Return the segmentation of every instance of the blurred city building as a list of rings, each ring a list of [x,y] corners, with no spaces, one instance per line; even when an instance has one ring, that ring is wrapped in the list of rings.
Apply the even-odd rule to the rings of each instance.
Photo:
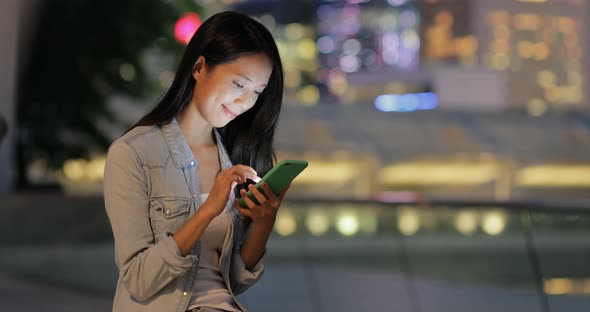
[[[586,1],[576,0],[527,1],[523,0],[447,0],[249,1],[200,1],[204,11],[200,19],[224,9],[233,9],[251,15],[267,26],[276,38],[285,68],[285,103],[277,140],[280,158],[304,158],[310,160],[311,166],[292,189],[293,196],[314,196],[368,198],[384,198],[432,196],[507,199],[545,195],[586,196],[590,187],[590,126],[588,96],[587,34],[585,30],[590,9]],[[173,78],[177,58],[155,49],[146,52],[144,59],[148,75],[158,82],[151,92],[152,98],[133,98],[123,94],[110,94],[109,107],[121,116],[118,124],[97,119],[97,126],[113,140],[151,107]],[[100,194],[105,154],[93,152],[86,157],[67,160],[59,170],[50,169],[41,159],[30,162],[27,174],[32,183],[57,183],[69,193]],[[121,67],[121,76],[129,72]]]

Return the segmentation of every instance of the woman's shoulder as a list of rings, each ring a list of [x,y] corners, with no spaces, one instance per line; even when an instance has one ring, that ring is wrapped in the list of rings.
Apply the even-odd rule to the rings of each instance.
[[[144,154],[155,147],[160,145],[159,143],[164,139],[161,132],[161,126],[157,125],[151,125],[149,126],[137,126],[130,130],[114,141],[109,148],[109,152],[115,149],[124,149],[129,151],[132,150],[138,155]],[[127,145],[127,148],[119,148],[123,145]]]
[[[146,138],[153,137],[154,133],[161,131],[161,126],[157,125],[151,125],[147,126],[137,126],[133,128],[124,134],[112,143],[114,144],[120,141],[125,143],[130,144],[136,141]]]

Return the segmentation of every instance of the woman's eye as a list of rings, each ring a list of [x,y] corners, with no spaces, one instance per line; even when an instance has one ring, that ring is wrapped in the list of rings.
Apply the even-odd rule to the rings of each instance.
[[[263,92],[255,91],[253,92],[258,96]]]
[[[241,88],[239,89],[243,88],[243,85],[241,85],[238,83],[234,81],[233,83],[235,87],[236,86],[237,88]]]

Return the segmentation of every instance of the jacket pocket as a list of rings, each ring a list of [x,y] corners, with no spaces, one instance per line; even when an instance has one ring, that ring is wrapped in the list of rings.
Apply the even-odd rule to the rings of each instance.
[[[191,198],[166,197],[164,198],[154,198],[150,200],[150,214],[152,227],[156,241],[158,241],[161,234],[165,232],[175,233],[187,220],[189,215],[191,202]]]

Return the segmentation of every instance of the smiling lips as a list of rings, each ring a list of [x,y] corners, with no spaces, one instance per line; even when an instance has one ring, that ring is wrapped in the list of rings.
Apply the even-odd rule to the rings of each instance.
[[[236,114],[230,110],[224,105],[222,104],[223,109],[226,114],[233,119],[237,117],[239,115],[237,114]]]

